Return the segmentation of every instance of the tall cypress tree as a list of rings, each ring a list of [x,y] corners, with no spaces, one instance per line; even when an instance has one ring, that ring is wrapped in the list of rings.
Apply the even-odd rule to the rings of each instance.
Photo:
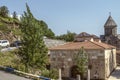
[[[21,39],[22,43],[23,43],[21,48],[20,48],[19,52],[18,52],[22,62],[24,63],[26,72],[29,72],[28,70],[30,69],[28,68],[37,68],[41,69],[45,68],[47,61],[47,51],[48,51],[44,43],[43,38],[43,33],[41,27],[36,20],[32,14],[30,10],[28,5],[26,4],[27,11],[23,13],[25,14],[22,17],[21,22],[22,24],[20,28],[22,33]]]

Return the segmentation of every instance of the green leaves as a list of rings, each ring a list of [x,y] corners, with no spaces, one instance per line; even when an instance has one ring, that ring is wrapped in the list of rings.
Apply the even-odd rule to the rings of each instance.
[[[23,44],[19,51],[19,56],[20,56],[22,61],[25,65],[26,67],[26,71],[28,71],[30,67],[35,68],[44,69],[48,61],[47,60],[47,51],[48,51],[44,43],[43,38],[43,31],[42,27],[38,21],[36,21],[36,20],[32,14],[28,6],[29,5],[26,5],[27,11],[28,12],[24,12],[24,14],[21,20],[22,25],[21,26],[20,28],[22,33],[21,40]]]
[[[56,36],[56,39],[64,40],[70,42],[70,41],[74,41],[74,38],[76,34],[77,33],[73,33],[69,31],[67,31],[67,34],[59,35],[61,36]]]
[[[51,39],[55,38],[55,34],[53,33],[51,29],[48,28],[48,26],[44,21],[40,20],[36,20],[41,27],[41,28],[43,31],[44,36],[48,37],[49,38],[53,38]]]
[[[43,70],[41,75],[47,77],[51,78],[52,79],[56,79],[54,80],[58,79],[58,74],[59,76],[58,71],[59,70],[53,69],[49,70]]]
[[[77,68],[78,73],[83,74],[86,72],[87,68],[86,65],[87,67],[88,58],[86,53],[85,52],[83,47],[81,47],[81,48],[78,53],[77,53],[75,57],[75,61]]]
[[[8,17],[9,10],[8,9],[6,6],[1,6],[0,9],[0,16],[4,17]]]

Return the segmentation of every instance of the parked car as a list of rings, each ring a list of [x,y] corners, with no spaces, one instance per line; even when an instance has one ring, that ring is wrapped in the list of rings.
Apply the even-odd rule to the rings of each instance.
[[[9,47],[10,45],[9,41],[7,40],[0,40],[0,46],[3,47]]]
[[[17,47],[21,46],[22,42],[21,44],[21,41],[15,41],[9,45],[12,47]]]

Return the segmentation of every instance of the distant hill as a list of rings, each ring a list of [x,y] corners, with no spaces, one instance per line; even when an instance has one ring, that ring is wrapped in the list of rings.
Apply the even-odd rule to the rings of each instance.
[[[13,17],[9,17],[8,12],[9,14],[9,11],[7,7],[5,6],[1,6],[0,9],[0,39],[6,39],[10,41],[10,44],[12,42],[20,39],[21,32],[19,28],[21,24],[20,20],[17,18],[17,14],[14,10],[13,15]],[[53,31],[49,28],[48,29],[48,25],[43,21],[41,20],[37,20],[37,19],[35,20],[39,22],[39,25],[41,25],[41,27],[43,30],[44,37],[45,36],[49,38],[53,38],[51,39],[55,38],[55,35]]]

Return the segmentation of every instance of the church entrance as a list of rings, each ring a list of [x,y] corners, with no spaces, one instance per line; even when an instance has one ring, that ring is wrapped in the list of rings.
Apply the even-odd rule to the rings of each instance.
[[[71,77],[73,78],[77,78],[77,76],[79,73],[77,69],[77,66],[75,65],[71,67]]]

